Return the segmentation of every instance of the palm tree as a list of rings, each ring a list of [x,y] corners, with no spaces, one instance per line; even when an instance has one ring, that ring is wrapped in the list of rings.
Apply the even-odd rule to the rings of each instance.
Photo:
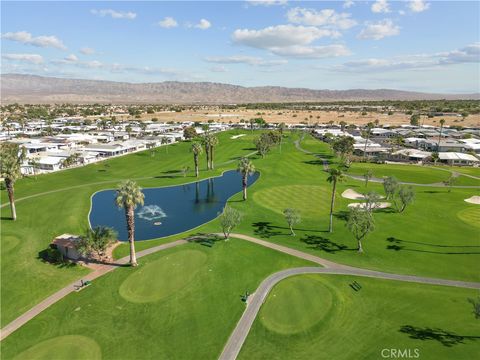
[[[198,165],[199,155],[201,155],[203,151],[202,146],[198,143],[193,143],[191,149],[192,152],[194,157],[195,171],[196,176],[198,179],[199,175],[199,167]]]
[[[333,184],[331,203],[330,211],[330,215],[329,232],[333,232],[333,214],[335,198],[337,181],[338,182],[339,182],[343,181],[345,177],[343,172],[341,169],[337,168],[332,168],[327,172],[329,172],[329,176],[327,179],[328,182]]]
[[[370,122],[366,125],[366,130],[365,132],[364,130],[362,135],[366,137],[364,148],[364,153],[363,157],[365,160],[366,156],[366,151],[368,142],[370,137],[371,131],[374,126],[374,124]]]
[[[128,237],[130,245],[130,262],[131,266],[137,266],[135,251],[134,240],[134,230],[135,226],[134,221],[134,211],[137,205],[144,205],[144,195],[141,188],[137,184],[137,183],[131,180],[127,180],[119,185],[119,187],[116,192],[116,196],[115,201],[118,208],[124,208],[127,222]]]
[[[20,148],[18,144],[10,143],[2,143],[0,146],[0,176],[4,179],[9,199],[11,209],[12,219],[16,221],[16,211],[14,197],[14,187],[15,181],[21,177],[21,166],[26,156],[26,151],[24,147]]]
[[[206,157],[207,165],[207,170],[210,170],[210,152],[211,136],[207,134],[206,133],[202,140],[203,144],[205,148]]]
[[[440,121],[440,129],[438,141],[437,147],[437,151],[439,151],[440,147],[440,143],[443,129],[444,123],[445,125],[445,121],[446,120],[442,119]]]
[[[248,158],[244,157],[238,162],[237,172],[240,172],[242,175],[243,198],[244,202],[247,198],[247,184],[248,176],[254,173],[255,171],[255,167],[251,161]]]
[[[218,138],[212,135],[211,137],[210,135],[210,169],[214,170],[214,152],[215,148],[219,143],[219,142]]]

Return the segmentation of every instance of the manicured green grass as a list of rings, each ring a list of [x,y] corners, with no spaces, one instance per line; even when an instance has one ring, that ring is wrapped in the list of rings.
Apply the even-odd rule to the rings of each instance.
[[[251,235],[288,246],[339,262],[374,269],[409,274],[478,281],[477,265],[480,260],[480,240],[477,227],[472,220],[465,221],[458,216],[461,211],[472,206],[462,200],[478,193],[476,189],[453,189],[450,193],[444,188],[416,187],[416,200],[402,215],[385,209],[375,213],[376,229],[364,242],[365,254],[357,254],[355,241],[345,226],[345,212],[350,201],[339,197],[342,191],[349,188],[362,192],[373,190],[382,193],[382,185],[370,183],[366,189],[363,182],[351,179],[338,186],[334,222],[334,234],[327,233],[331,185],[326,182],[327,175],[316,157],[297,150],[292,142],[300,135],[287,132],[281,149],[275,148],[263,159],[253,155],[252,160],[261,174],[260,179],[249,188],[249,200],[242,202],[240,193],[232,197],[230,204],[244,213],[242,224],[234,231]],[[0,230],[2,246],[1,262],[2,280],[1,285],[2,325],[6,324],[51,294],[87,272],[83,267],[59,268],[38,260],[38,253],[46,248],[54,237],[63,233],[82,233],[88,224],[87,217],[90,206],[90,197],[95,191],[115,187],[122,178],[140,178],[140,186],[149,187],[179,184],[195,180],[190,173],[187,178],[172,173],[187,165],[193,168],[189,142],[169,146],[167,155],[165,147],[157,149],[154,158],[147,152],[134,154],[85,167],[17,181],[17,198],[59,190],[45,195],[30,198],[17,203],[18,222],[3,219]],[[220,144],[216,152],[217,169],[213,171],[201,171],[201,178],[220,174],[223,170],[236,168],[236,157],[253,152],[252,140],[258,132],[231,141],[230,137],[238,131],[219,134]],[[137,242],[136,247],[141,250],[199,232],[220,232],[219,221],[215,220],[193,231],[157,240]],[[285,207],[295,207],[300,210],[303,221],[295,227],[296,237],[291,237],[282,213]],[[424,170],[448,176],[448,172],[410,166],[407,181],[418,181],[425,178]],[[316,152],[329,153],[328,146],[306,135],[305,139]],[[128,246],[122,245],[114,252],[117,257],[128,255]],[[2,209],[2,217],[8,218],[9,207]],[[203,155],[201,162],[203,168],[206,159]]]
[[[97,343],[89,337],[74,335],[66,335],[52,338],[48,340],[41,342],[19,354],[14,358],[17,360],[21,360],[25,359],[32,360],[71,359],[80,360],[101,360],[101,350]]]
[[[263,279],[272,273],[291,267],[310,266],[314,264],[241,240],[233,239],[227,241],[216,241],[212,247],[191,243],[157,253],[141,259],[138,268],[122,267],[94,281],[92,285],[77,293],[73,293],[46,310],[0,343],[3,360],[12,359],[21,354],[33,354],[40,348],[40,354],[52,355],[50,359],[65,359],[71,357],[55,356],[54,350],[58,347],[72,351],[76,351],[76,344],[69,341],[62,342],[63,336],[72,335],[80,338],[86,337],[98,345],[103,359],[216,359],[245,308],[240,296],[248,290],[251,294]],[[83,356],[88,359],[97,358],[82,351]],[[44,341],[53,341],[48,347]],[[27,355],[17,359],[28,360]]]
[[[466,300],[477,296],[477,290],[463,289],[346,276],[324,275],[303,275],[285,279],[274,287],[260,311],[238,359],[382,359],[381,349],[410,349],[412,356],[417,348],[421,359],[473,359],[480,351],[480,327],[472,312],[473,308]],[[362,287],[357,293],[348,285],[354,281],[360,283]],[[311,315],[307,319],[305,313]]]
[[[353,175],[363,175],[369,170],[373,171],[373,176],[379,178],[390,176],[394,176],[400,181],[424,184],[435,183],[439,183],[448,179],[450,175],[448,172],[439,170],[432,167],[423,167],[415,165],[391,164],[356,163],[352,163],[349,172]]]
[[[83,234],[88,225],[88,214],[90,207],[90,197],[95,191],[115,187],[122,179],[133,178],[144,178],[138,182],[145,187],[163,186],[195,181],[192,171],[186,178],[178,174],[171,174],[186,165],[193,169],[193,158],[190,150],[191,142],[185,142],[168,146],[168,154],[165,147],[156,149],[155,156],[151,156],[149,151],[133,154],[78,168],[45,175],[21,179],[16,184],[16,191],[18,220],[14,222],[9,219],[10,211],[9,206],[2,208],[1,233],[1,325],[3,326],[51,294],[87,273],[87,269],[78,266],[61,268],[42,262],[38,257],[39,253],[46,249],[55,236],[65,233]],[[238,131],[218,134],[220,142],[216,154],[217,169],[213,171],[201,171],[201,178],[218,175],[223,171],[236,165],[235,158],[252,152],[252,134],[233,140],[229,138]],[[21,200],[22,197],[51,192],[44,195]],[[201,156],[201,168],[205,168],[205,156]],[[7,197],[3,189],[1,195],[5,202]]]

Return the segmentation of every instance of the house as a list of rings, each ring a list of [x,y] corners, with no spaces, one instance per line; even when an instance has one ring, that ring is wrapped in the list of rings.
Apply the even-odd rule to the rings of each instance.
[[[445,163],[452,166],[453,165],[475,165],[480,163],[480,160],[474,156],[469,154],[462,153],[456,152],[439,152],[439,161],[443,163]]]
[[[105,144],[90,144],[84,146],[84,149],[89,152],[94,152],[99,154],[100,156],[107,157],[123,154],[127,152],[127,151],[122,145],[116,144],[109,145]]]
[[[54,239],[52,242],[53,247],[57,249],[63,256],[69,259],[76,260],[82,257],[78,250],[77,251],[78,244],[82,237],[76,235],[66,234],[62,234]]]
[[[48,156],[43,156],[38,158],[38,168],[42,170],[51,171],[56,171],[61,169],[62,163],[64,159],[64,158],[60,157]]]
[[[401,149],[389,155],[389,160],[394,161],[417,162],[417,163],[427,159],[427,158],[431,156],[431,153],[429,152],[413,149]]]

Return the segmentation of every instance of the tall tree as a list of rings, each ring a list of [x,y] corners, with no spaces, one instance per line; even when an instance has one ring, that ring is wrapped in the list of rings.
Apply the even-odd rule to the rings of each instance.
[[[366,128],[362,133],[362,135],[366,137],[364,148],[364,156],[363,154],[364,160],[366,157],[366,153],[367,145],[369,141],[371,133],[371,131],[374,126],[375,125],[371,122],[368,122],[370,123],[367,123]]]
[[[207,166],[207,170],[210,170],[210,153],[211,155],[210,148],[210,140],[211,138],[209,134],[205,133],[204,137],[202,138],[202,142],[204,146],[205,150]]]
[[[243,198],[244,202],[247,198],[247,189],[248,183],[247,185],[248,176],[254,173],[255,171],[255,167],[251,161],[248,158],[244,157],[239,161],[237,168],[237,170],[242,176],[242,180]]]
[[[440,151],[440,143],[443,129],[444,123],[445,125],[445,121],[446,120],[442,119],[440,121],[440,130],[438,140],[437,147],[437,151]]]
[[[403,212],[407,206],[413,202],[415,198],[415,192],[412,186],[400,186],[395,196],[394,197],[394,201],[393,201],[398,212]]]
[[[166,154],[167,152],[168,154],[168,146],[167,146],[169,143],[169,141],[167,137],[162,137],[161,140],[161,145],[165,145]]]
[[[130,262],[131,266],[137,266],[134,241],[135,241],[134,235],[135,225],[134,211],[137,205],[144,205],[144,195],[141,188],[137,184],[137,183],[131,180],[127,180],[120,184],[116,192],[115,202],[118,207],[125,209],[125,213],[127,225],[128,237],[130,245]]]
[[[218,138],[215,136],[211,135],[210,138],[210,169],[214,170],[214,159],[215,147],[218,146],[219,142]]]
[[[15,205],[14,188],[15,182],[22,176],[21,171],[21,166],[26,157],[26,152],[25,148],[13,143],[2,143],[0,146],[0,175],[4,180],[9,199],[11,210],[11,214],[13,221],[17,218]]]
[[[200,144],[196,142],[192,144],[191,150],[193,154],[194,158],[195,172],[196,177],[198,178],[199,176],[199,156],[202,154],[203,150],[201,144]]]
[[[295,236],[296,235],[293,229],[293,227],[301,221],[301,218],[300,213],[297,209],[291,208],[286,208],[283,212],[285,219],[286,220],[290,230],[291,234],[291,236]]]
[[[333,215],[335,199],[337,183],[343,181],[345,177],[343,172],[341,169],[337,168],[331,168],[327,171],[329,172],[329,176],[326,180],[333,185],[332,192],[330,211],[330,213],[329,232],[333,232]]]
[[[336,138],[332,145],[332,149],[344,159],[348,159],[348,156],[352,154],[354,150],[354,145],[355,141],[353,137],[349,136],[341,136],[337,138]]]
[[[375,226],[374,219],[372,215],[369,211],[365,211],[357,207],[351,208],[350,209],[347,222],[347,227],[353,234],[357,241],[358,245],[357,250],[361,253],[363,252],[362,241],[368,234],[374,230]]]

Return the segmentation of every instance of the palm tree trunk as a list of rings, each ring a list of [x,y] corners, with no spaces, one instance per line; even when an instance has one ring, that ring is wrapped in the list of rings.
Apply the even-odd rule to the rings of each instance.
[[[366,159],[366,151],[369,138],[369,134],[367,133],[365,144],[364,149],[364,159]]]
[[[207,146],[205,146],[205,150],[207,163],[207,170],[210,170],[210,154],[209,147]]]
[[[291,225],[289,225],[291,233],[291,236],[295,236],[295,231],[294,233],[293,226]]]
[[[363,253],[363,249],[362,244],[360,239],[356,240],[358,241],[358,250],[356,250],[360,253]]]
[[[332,195],[331,202],[330,215],[329,232],[333,232],[333,212],[335,199],[336,185],[336,179],[333,183]]]
[[[135,266],[139,265],[137,263],[135,250],[134,239],[134,227],[135,229],[134,220],[134,209],[133,207],[129,207],[126,211],[126,218],[127,222],[128,236],[130,247],[130,262],[131,266]]]
[[[15,221],[17,217],[16,214],[16,210],[14,196],[14,185],[12,181],[10,179],[6,178],[5,179],[6,188],[7,190],[10,204],[12,220],[14,220]]]
[[[196,154],[194,154],[195,171],[195,172],[197,179],[199,176],[198,158],[198,155]]]
[[[210,169],[214,170],[214,148],[212,145],[210,148],[211,155],[210,153]]]
[[[243,174],[242,182],[243,192],[243,199],[244,201],[247,200],[247,174]]]

